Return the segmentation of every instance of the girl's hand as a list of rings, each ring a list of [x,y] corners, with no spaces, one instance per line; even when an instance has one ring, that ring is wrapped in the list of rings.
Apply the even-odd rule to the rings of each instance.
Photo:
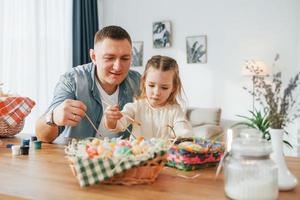
[[[107,128],[111,129],[115,129],[117,124],[117,121],[122,118],[123,115],[122,114],[119,109],[119,106],[117,105],[113,105],[115,106],[111,106],[107,107],[106,111],[105,112],[105,124]]]

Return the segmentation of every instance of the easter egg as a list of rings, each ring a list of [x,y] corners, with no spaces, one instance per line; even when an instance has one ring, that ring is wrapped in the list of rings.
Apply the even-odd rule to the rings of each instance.
[[[124,146],[118,146],[116,148],[115,147],[114,156],[123,155],[129,155],[133,153],[131,151],[128,147]]]
[[[87,146],[86,151],[90,158],[94,158],[93,157],[98,155],[97,149],[96,148],[91,146]]]

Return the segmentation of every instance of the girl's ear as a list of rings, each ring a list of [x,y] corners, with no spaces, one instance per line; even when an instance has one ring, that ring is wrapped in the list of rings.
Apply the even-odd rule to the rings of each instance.
[[[90,57],[93,63],[96,64],[96,53],[94,49],[90,49],[89,51]]]

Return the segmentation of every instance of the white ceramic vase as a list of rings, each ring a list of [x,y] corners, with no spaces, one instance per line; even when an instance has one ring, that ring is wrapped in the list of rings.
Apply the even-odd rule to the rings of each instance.
[[[275,162],[278,168],[278,189],[282,191],[294,189],[298,182],[296,177],[290,172],[286,164],[283,152],[283,138],[284,130],[282,129],[270,129],[269,131],[271,136],[271,140],[273,151],[271,155],[271,159]]]

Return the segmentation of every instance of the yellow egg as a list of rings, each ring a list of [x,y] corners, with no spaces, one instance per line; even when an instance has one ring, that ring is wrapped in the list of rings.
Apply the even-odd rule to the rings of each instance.
[[[98,138],[94,138],[92,141],[92,145],[97,146],[101,144],[101,142]]]
[[[112,148],[110,149],[114,149],[116,145],[115,143],[111,143],[108,145]]]
[[[141,148],[137,147],[133,147],[132,149],[132,153],[136,155],[136,154],[140,154],[142,150]]]

